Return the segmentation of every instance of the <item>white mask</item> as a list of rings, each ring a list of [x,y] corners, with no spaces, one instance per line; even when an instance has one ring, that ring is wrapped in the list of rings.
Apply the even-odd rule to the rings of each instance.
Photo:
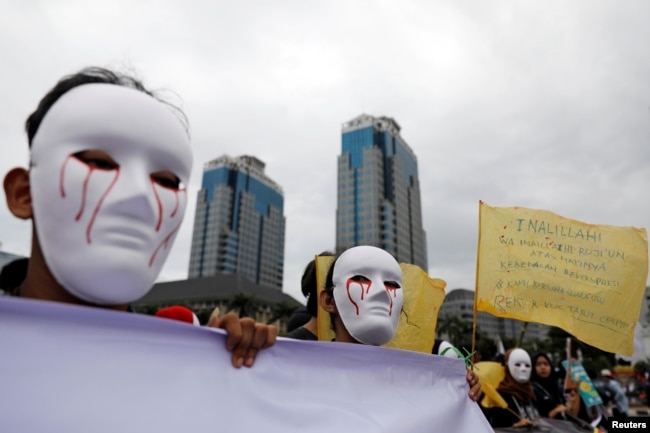
[[[453,358],[459,358],[458,354],[455,349],[454,351],[454,346],[450,343],[446,341],[442,341],[439,346],[438,353],[438,355]]]
[[[181,223],[187,202],[187,192],[183,186],[188,184],[192,161],[192,155],[189,138],[182,123],[165,104],[140,91],[112,84],[85,84],[68,91],[53,105],[44,117],[32,142],[30,180],[36,230],[45,261],[57,282],[72,294],[86,301],[102,305],[122,304],[137,300],[150,290],[170,250]],[[82,151],[101,151],[110,156],[119,167],[99,168],[104,161],[75,157]],[[170,172],[180,180],[181,185],[162,185]]]
[[[524,349],[517,348],[510,353],[507,364],[511,376],[519,383],[526,383],[529,381],[531,374],[531,367],[532,363],[529,355]]]
[[[396,332],[403,303],[402,272],[398,262],[387,252],[379,248],[368,246],[359,246],[348,249],[339,256],[334,265],[332,280],[334,285],[333,294],[338,312],[347,330],[353,338],[362,343],[370,345],[382,345],[391,340]]]

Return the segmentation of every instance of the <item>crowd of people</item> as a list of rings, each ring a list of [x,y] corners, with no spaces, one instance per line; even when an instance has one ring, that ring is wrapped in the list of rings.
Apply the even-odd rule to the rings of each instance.
[[[6,174],[3,185],[9,211],[18,218],[32,221],[32,239],[30,257],[8,267],[3,278],[3,292],[13,297],[49,301],[128,312],[131,304],[150,290],[164,263],[181,223],[187,201],[187,190],[192,164],[192,154],[186,120],[182,112],[158,97],[135,78],[102,68],[90,67],[61,79],[42,99],[25,124],[30,152],[29,168],[14,168]],[[376,247],[358,246],[340,253],[329,270],[327,287],[319,296],[309,296],[308,312],[314,319],[316,302],[329,313],[336,336],[335,341],[379,346],[389,341],[395,333],[402,309],[402,272],[398,263],[389,253]],[[223,328],[227,333],[226,348],[231,352],[233,367],[253,367],[259,351],[276,344],[277,328],[229,312],[224,317],[212,316],[206,326]],[[181,308],[168,308],[158,312],[157,317],[197,323],[196,315]],[[468,396],[473,402],[481,398],[480,384],[475,372],[467,370]],[[312,321],[288,337],[313,341],[316,333]],[[310,294],[316,286],[312,262],[312,269],[303,280],[303,290]]]
[[[1,289],[12,296],[124,311],[151,288],[165,260],[183,217],[192,162],[192,153],[184,114],[145,88],[139,80],[106,69],[91,67],[61,79],[43,98],[25,124],[30,151],[30,168],[15,168],[6,175],[3,184],[8,206],[15,217],[32,221],[33,234],[29,259],[22,259],[3,270]],[[325,250],[320,256],[335,256],[327,274],[324,290],[317,292],[315,260],[308,262],[301,283],[307,303],[303,321],[288,333],[289,339],[317,340],[317,315],[318,305],[329,315],[336,342],[382,346],[395,336],[404,300],[400,265],[390,253],[373,246],[356,246],[336,255]],[[493,427],[524,427],[533,425],[538,418],[565,419],[581,425],[598,425],[607,412],[598,407],[587,407],[581,399],[578,384],[559,378],[550,358],[541,352],[532,357],[522,348],[512,348],[503,359],[505,376],[496,389],[508,406],[484,408],[484,414]],[[227,349],[232,352],[232,365],[252,367],[259,351],[274,345],[277,335],[276,327],[230,313],[220,319],[214,314],[207,326],[223,328],[227,333]],[[624,392],[609,370],[602,370],[602,380],[611,394],[613,416],[625,416],[629,410]],[[156,316],[199,324],[195,314],[181,307],[160,310]],[[467,377],[469,399],[479,402],[483,394],[477,375],[470,367]],[[449,342],[438,342],[432,353],[447,356],[456,356]]]
[[[507,351],[503,360],[505,377],[496,389],[507,405],[501,406],[488,405],[482,408],[488,420],[493,427],[529,427],[535,425],[536,420],[545,419],[564,420],[582,429],[590,431],[607,431],[608,418],[612,417],[617,419],[626,418],[630,414],[626,395],[620,384],[613,376],[609,369],[603,369],[598,377],[594,377],[593,381],[606,381],[603,386],[594,386],[601,401],[589,406],[581,394],[581,389],[593,389],[592,383],[587,386],[569,372],[564,371],[560,365],[555,366],[547,353],[537,353],[531,358],[528,352],[520,348],[512,348]]]

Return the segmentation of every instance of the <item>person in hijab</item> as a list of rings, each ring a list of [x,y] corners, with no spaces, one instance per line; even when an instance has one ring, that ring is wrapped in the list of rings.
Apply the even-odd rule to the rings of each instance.
[[[550,358],[545,353],[537,353],[532,360],[533,368],[531,374],[531,380],[536,400],[536,406],[541,417],[555,418],[563,412],[567,410],[560,389],[560,382],[552,366]]]
[[[530,379],[532,366],[530,355],[524,350],[520,348],[514,348],[507,351],[504,358],[505,368],[505,377],[496,389],[508,404],[507,408],[496,407],[485,410],[485,414],[492,427],[523,427],[532,426],[535,419],[539,417],[539,413],[535,405],[535,396]]]

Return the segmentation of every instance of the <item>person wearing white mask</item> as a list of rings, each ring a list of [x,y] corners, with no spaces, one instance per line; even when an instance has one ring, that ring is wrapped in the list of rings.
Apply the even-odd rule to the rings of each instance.
[[[30,149],[30,169],[14,168],[4,178],[4,188],[9,209],[17,218],[33,220],[32,250],[25,279],[16,292],[16,296],[126,311],[130,303],[140,298],[151,289],[168,255],[182,221],[187,203],[187,190],[192,164],[192,151],[184,117],[178,109],[158,99],[136,79],[106,69],[91,67],[61,79],[40,102],[36,111],[27,118],[26,127]],[[224,328],[228,333],[227,348],[233,352],[233,363],[236,367],[252,365],[258,350],[273,345],[277,331],[274,327],[255,323],[250,319],[240,319],[233,314],[212,325]]]
[[[332,328],[335,334],[334,341],[379,346],[388,343],[396,333],[403,304],[403,292],[402,271],[398,262],[385,250],[372,246],[356,246],[346,250],[338,256],[329,269],[326,280],[325,289],[321,291],[319,299],[321,307],[330,314]],[[475,401],[481,396],[479,379],[473,371],[468,371],[467,379],[470,389],[468,396]]]
[[[532,366],[530,355],[524,349],[514,348],[507,351],[504,358],[505,368],[505,376],[497,388],[498,392],[508,404],[508,409],[497,407],[485,410],[486,416],[492,427],[521,427],[532,426],[535,419],[539,418],[539,413],[535,405],[534,391],[530,381]]]
[[[379,346],[387,343],[395,334],[403,306],[402,272],[398,262],[387,252],[374,246],[357,246],[344,251],[335,261],[329,270],[325,288],[320,295],[321,307],[330,314],[336,341],[358,343]]]

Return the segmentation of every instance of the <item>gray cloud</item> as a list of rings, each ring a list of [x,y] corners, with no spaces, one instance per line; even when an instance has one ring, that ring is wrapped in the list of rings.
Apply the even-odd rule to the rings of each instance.
[[[73,0],[17,2],[0,15],[0,50],[3,54],[4,78],[0,85],[1,171],[27,163],[28,155],[22,124],[40,98],[59,77],[89,64],[133,69],[151,86],[177,92],[190,121],[196,163],[190,184],[190,207],[161,279],[178,279],[186,277],[196,192],[200,188],[202,164],[222,154],[254,154],[267,163],[266,173],[284,187],[287,224],[284,290],[300,300],[299,281],[304,265],[318,252],[335,247],[336,158],[340,151],[340,124],[362,113],[394,117],[402,127],[402,134],[418,156],[431,275],[447,280],[449,288],[474,286],[479,199],[495,206],[522,206],[545,209],[594,224],[649,226],[650,206],[645,198],[650,180],[650,50],[649,3],[644,1],[550,1],[546,2],[466,1],[260,1],[112,2],[92,6]],[[0,239],[5,250],[29,254],[30,224],[15,220],[3,206],[0,210]]]

